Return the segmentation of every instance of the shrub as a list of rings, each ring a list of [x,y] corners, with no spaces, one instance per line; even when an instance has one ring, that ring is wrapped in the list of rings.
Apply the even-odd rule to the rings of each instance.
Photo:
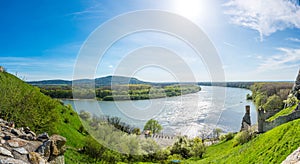
[[[239,132],[234,138],[235,142],[234,141],[234,146],[241,145],[248,142],[251,138],[251,133],[248,131],[241,131],[243,132]]]
[[[141,135],[141,132],[139,128],[134,128],[132,131],[132,133],[137,135]]]
[[[230,132],[226,134],[220,136],[220,140],[223,141],[228,141],[234,138],[234,133]]]
[[[246,96],[246,100],[252,100],[252,95],[248,94]]]
[[[193,156],[197,157],[202,158],[204,153],[205,153],[206,149],[206,146],[201,142],[195,142],[194,140],[194,144],[192,148],[193,154]]]
[[[295,105],[298,101],[296,97],[294,95],[290,94],[287,99],[288,100],[284,100],[284,102],[286,105],[286,107],[291,107]]]
[[[266,111],[271,111],[277,109],[282,109],[283,107],[283,102],[279,96],[275,95],[272,96],[268,98],[266,103],[263,105],[263,109]]]
[[[159,133],[162,129],[162,127],[157,120],[151,119],[147,121],[144,127],[144,130],[149,130],[154,134]]]
[[[168,158],[169,161],[178,160],[182,160],[183,159],[181,155],[179,154],[172,154],[174,155],[170,155]]]
[[[177,141],[173,144],[171,151],[172,154],[180,154],[181,156],[182,157],[186,159],[191,157],[192,155],[192,147],[190,143],[190,142],[187,137],[179,137]]]

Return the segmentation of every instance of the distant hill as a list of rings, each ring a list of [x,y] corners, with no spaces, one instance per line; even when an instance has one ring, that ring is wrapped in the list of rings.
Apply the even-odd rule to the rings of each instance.
[[[140,80],[136,78],[123,76],[108,76],[104,77],[96,78],[95,80],[91,79],[86,79],[74,80],[74,83],[79,84],[90,84],[94,82],[96,86],[109,86],[113,85],[132,84],[152,84],[149,82],[145,82]],[[38,86],[47,85],[72,85],[72,81],[64,80],[43,80],[41,81],[32,81],[28,82],[29,84]]]
[[[91,79],[85,79],[75,80],[74,82],[77,84],[90,84],[94,82],[95,82],[96,87],[107,86],[115,85],[132,84],[146,84],[164,86],[175,84],[180,84],[177,82],[149,82],[143,81],[133,77],[119,76],[107,76],[103,77],[97,78],[95,80]],[[251,87],[250,86],[254,84],[254,82],[228,82],[224,83],[218,82],[197,82],[198,85],[205,86],[223,86],[241,88],[245,88],[249,89]],[[52,80],[32,81],[28,82],[29,84],[37,86],[50,85],[72,85],[72,81],[70,80],[61,80],[57,79],[59,80]],[[194,84],[196,83],[189,82],[184,82],[183,84]]]

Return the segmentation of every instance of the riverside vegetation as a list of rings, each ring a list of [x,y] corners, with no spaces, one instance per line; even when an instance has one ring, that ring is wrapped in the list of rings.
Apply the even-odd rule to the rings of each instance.
[[[59,134],[63,136],[67,139],[65,156],[66,163],[116,163],[121,161],[126,163],[143,162],[150,162],[168,163],[175,160],[180,160],[184,163],[279,163],[282,161],[300,145],[300,125],[300,119],[289,122],[279,126],[263,134],[257,134],[253,128],[243,132],[225,134],[220,136],[220,142],[207,147],[201,138],[189,139],[185,137],[179,137],[173,145],[165,149],[143,154],[143,150],[152,151],[157,145],[153,142],[149,142],[144,145],[136,145],[137,151],[141,151],[140,155],[121,154],[115,151],[108,149],[92,138],[85,127],[81,122],[77,113],[73,111],[70,106],[65,106],[57,100],[52,99],[40,92],[40,89],[27,84],[21,80],[10,74],[5,72],[0,72],[0,114],[2,118],[10,121],[14,121],[17,127],[27,126],[32,130],[38,133],[46,131],[50,134]],[[266,110],[272,110],[272,104],[277,104],[274,108],[281,108],[284,110],[294,106],[286,107],[282,101],[286,102],[294,100],[285,100],[283,96],[288,94],[287,89],[293,84],[271,83],[257,83],[252,88],[253,94],[252,96],[257,106],[266,108]],[[114,125],[109,121],[90,116],[82,123],[99,123],[114,126],[124,127],[124,124],[120,122]],[[290,108],[281,114],[291,112]],[[120,148],[127,149],[125,145],[120,145]],[[101,124],[96,124],[91,128],[96,128]],[[139,130],[133,130],[128,133],[134,133]],[[83,118],[84,114],[79,116]],[[281,85],[281,89],[277,88]]]
[[[199,92],[202,89],[196,85],[165,85],[167,86],[144,84],[130,84],[126,85],[103,86],[99,87],[94,90],[90,89],[86,89],[85,86],[81,86],[76,88],[77,89],[72,90],[72,86],[68,85],[69,86],[59,85],[46,85],[38,86],[41,88],[41,92],[53,98],[62,98],[73,99],[73,92],[76,96],[76,98],[89,98],[87,99],[96,98],[99,100],[107,101],[122,100],[138,100],[158,98],[178,96],[180,95]]]

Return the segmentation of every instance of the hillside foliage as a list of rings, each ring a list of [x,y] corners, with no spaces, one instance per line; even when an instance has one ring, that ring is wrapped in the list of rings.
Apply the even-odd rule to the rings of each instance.
[[[282,109],[284,105],[283,101],[287,99],[290,92],[293,86],[293,83],[285,82],[263,82],[259,83],[254,83],[251,87],[252,94],[252,98],[255,104],[258,108],[262,107],[266,111],[278,109]]]

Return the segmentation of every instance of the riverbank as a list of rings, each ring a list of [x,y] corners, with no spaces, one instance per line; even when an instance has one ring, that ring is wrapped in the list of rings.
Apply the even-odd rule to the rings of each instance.
[[[201,87],[197,85],[192,85],[188,84],[184,85],[172,85],[160,86],[144,84],[131,84],[127,85],[119,85],[109,86],[91,89],[88,87],[83,86],[74,88],[71,86],[51,85],[51,86],[46,85],[42,86],[39,86],[41,92],[53,98],[62,99],[96,99],[100,101],[110,101],[133,100],[141,100],[162,98],[178,96],[187,94],[194,93],[201,91]]]

